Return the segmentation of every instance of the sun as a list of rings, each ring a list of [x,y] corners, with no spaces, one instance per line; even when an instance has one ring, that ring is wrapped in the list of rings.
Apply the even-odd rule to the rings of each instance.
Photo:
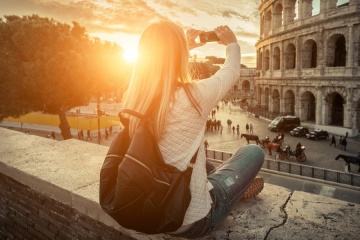
[[[126,61],[130,63],[132,63],[136,61],[137,59],[138,54],[137,49],[129,48],[127,48],[127,50],[126,48],[123,56]]]

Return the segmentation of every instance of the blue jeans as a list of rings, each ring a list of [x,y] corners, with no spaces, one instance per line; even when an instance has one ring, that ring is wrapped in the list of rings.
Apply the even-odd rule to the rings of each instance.
[[[205,235],[224,221],[232,210],[239,202],[241,197],[257,175],[263,164],[264,158],[263,150],[258,145],[248,145],[237,150],[233,156],[218,167],[215,171],[211,171],[208,176],[208,179],[214,187],[210,192],[213,201],[212,206],[207,216],[192,224],[188,229],[183,232],[170,235],[186,238],[197,238]],[[208,162],[206,168],[210,167]]]

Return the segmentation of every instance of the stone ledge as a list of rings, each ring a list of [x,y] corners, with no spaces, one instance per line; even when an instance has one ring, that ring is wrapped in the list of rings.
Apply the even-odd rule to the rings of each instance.
[[[178,239],[163,234],[155,235],[144,235],[121,227],[101,210],[98,201],[99,173],[108,147],[102,146],[73,139],[64,141],[59,141],[26,134],[6,129],[0,127],[0,172],[40,193],[69,206],[79,212],[95,220],[105,224],[135,239]],[[321,196],[297,191],[293,192],[285,188],[266,183],[263,191],[257,198],[242,200],[221,226],[202,239],[212,238],[219,239],[304,239],[356,239],[358,235],[358,223],[360,219],[360,205],[345,202]]]

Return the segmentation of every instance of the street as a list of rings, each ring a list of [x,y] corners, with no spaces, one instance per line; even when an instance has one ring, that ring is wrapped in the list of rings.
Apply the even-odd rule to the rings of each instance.
[[[219,150],[226,152],[234,152],[238,147],[247,145],[245,138],[240,138],[241,133],[246,133],[245,124],[253,124],[254,134],[259,136],[260,139],[264,139],[267,135],[271,141],[278,133],[266,129],[270,121],[249,115],[248,117],[245,112],[240,111],[230,113],[228,108],[226,106],[224,110],[220,108],[216,115],[216,119],[221,121],[223,128],[223,132],[221,135],[219,131],[205,131],[205,138],[209,144],[209,149]],[[346,152],[338,148],[330,145],[332,139],[310,140],[305,137],[292,137],[289,133],[285,133],[284,143],[281,147],[285,147],[288,143],[293,151],[297,143],[299,142],[306,147],[305,152],[308,159],[302,163],[297,162],[294,157],[283,161],[291,161],[295,163],[340,171],[344,171],[344,161],[340,160],[336,161],[335,158],[339,153],[343,154],[356,156],[360,149],[360,141],[348,138],[348,143]],[[240,135],[238,135],[235,129],[235,134],[229,129],[226,122],[228,118],[232,120],[232,125],[240,124]],[[269,155],[268,150],[264,149],[265,158],[275,159],[275,154]],[[352,170],[353,173],[357,173],[358,167],[353,165]],[[254,141],[250,141],[250,143],[255,143]]]

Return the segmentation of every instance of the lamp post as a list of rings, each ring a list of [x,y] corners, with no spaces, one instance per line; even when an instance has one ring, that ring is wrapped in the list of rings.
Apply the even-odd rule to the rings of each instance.
[[[97,140],[99,145],[101,143],[101,139],[100,124],[100,117],[102,116],[102,112],[100,108],[100,103],[102,99],[103,98],[98,96],[97,99],[97,108],[98,124],[98,135]]]

